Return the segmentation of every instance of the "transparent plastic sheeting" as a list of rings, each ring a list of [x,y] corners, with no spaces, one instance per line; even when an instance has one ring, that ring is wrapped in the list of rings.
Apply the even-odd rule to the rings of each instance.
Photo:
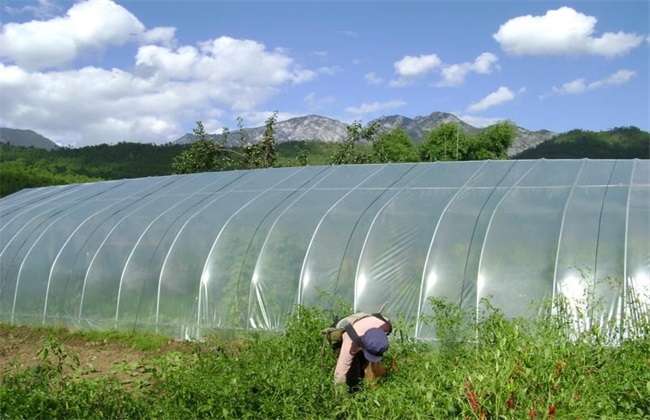
[[[435,339],[434,327],[416,320],[431,313],[428,297],[447,298],[470,312],[486,297],[509,317],[539,315],[530,304],[562,293],[577,305],[588,291],[604,303],[588,322],[603,324],[629,316],[647,316],[650,288],[650,160],[573,160],[488,161],[301,167],[179,175],[27,189],[0,200],[0,321],[20,325],[53,325],[71,328],[153,331],[181,338],[200,338],[213,329],[283,330],[295,305],[330,307],[339,298],[357,310],[377,311],[385,302],[387,315],[403,314],[416,323],[415,338]]]

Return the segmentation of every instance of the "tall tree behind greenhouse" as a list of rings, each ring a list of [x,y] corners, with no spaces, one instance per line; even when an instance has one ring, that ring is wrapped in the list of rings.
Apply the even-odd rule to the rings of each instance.
[[[177,174],[183,174],[218,171],[228,169],[231,165],[231,161],[227,154],[227,149],[221,144],[212,139],[206,132],[204,128],[203,124],[200,120],[196,122],[196,128],[193,129],[195,139],[190,148],[174,158],[172,165],[173,172]]]
[[[417,149],[413,141],[403,127],[397,126],[387,132],[383,132],[373,139],[372,144],[372,148],[375,160],[381,163],[391,163],[414,162],[418,162],[419,160]]]
[[[375,120],[366,126],[362,126],[360,121],[354,121],[354,124],[346,126],[348,136],[344,141],[338,144],[338,148],[330,158],[331,164],[337,165],[344,164],[363,164],[371,162],[372,157],[358,149],[357,145],[364,141],[372,143],[380,128],[380,120]]]

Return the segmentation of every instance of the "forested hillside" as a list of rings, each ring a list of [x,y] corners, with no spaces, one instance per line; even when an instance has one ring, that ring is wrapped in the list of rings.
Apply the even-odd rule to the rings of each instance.
[[[589,158],[594,159],[630,159],[635,158],[650,159],[650,133],[635,127],[620,127],[607,131],[593,132],[595,131],[574,130],[561,134],[534,147],[526,150],[513,157],[515,159],[536,159],[540,158],[555,159]]]
[[[30,147],[26,148],[0,144],[0,196],[4,196],[24,188],[115,179],[133,178],[171,174],[171,163],[174,157],[184,151],[184,145],[159,145],[136,143],[119,143],[115,145],[99,145],[80,148],[59,148],[48,150]]]
[[[31,147],[16,147],[6,144],[0,144],[0,197],[7,195],[25,188],[106,180],[168,175],[174,173],[172,165],[174,159],[191,145],[172,144],[160,145],[122,142],[115,145],[104,144],[79,148],[60,148],[49,150]],[[310,165],[329,165],[329,157],[335,150],[336,144],[317,141],[292,141],[278,145],[278,166],[297,166],[301,159]],[[235,154],[238,149],[232,149]]]

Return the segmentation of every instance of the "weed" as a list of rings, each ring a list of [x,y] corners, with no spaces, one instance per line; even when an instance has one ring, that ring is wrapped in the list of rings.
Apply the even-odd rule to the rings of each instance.
[[[509,319],[487,299],[481,300],[479,307],[462,311],[456,304],[440,299],[430,299],[432,316],[419,322],[431,322],[440,339],[436,344],[411,339],[413,324],[397,317],[393,321],[396,327],[384,363],[395,366],[376,388],[366,387],[353,396],[336,394],[333,384],[334,355],[329,352],[322,357],[320,329],[332,323],[332,311],[297,306],[287,327],[282,334],[251,333],[232,341],[212,337],[183,349],[151,354],[150,359],[125,364],[119,368],[144,374],[149,380],[146,384],[141,376],[126,384],[107,378],[83,379],[77,374],[80,366],[68,349],[51,336],[45,339],[39,352],[41,363],[30,368],[12,367],[0,375],[0,417],[5,418],[197,418],[249,419],[266,418],[303,419],[330,418],[334,419],[465,418],[473,419],[574,418],[640,419],[650,417],[650,342],[646,308],[639,301],[635,314],[616,326],[616,343],[611,342],[612,330],[599,325],[583,328],[589,302],[579,310],[561,295],[540,305],[537,320]],[[131,343],[163,343],[151,335],[119,336]],[[112,338],[91,333],[86,337],[94,340]]]

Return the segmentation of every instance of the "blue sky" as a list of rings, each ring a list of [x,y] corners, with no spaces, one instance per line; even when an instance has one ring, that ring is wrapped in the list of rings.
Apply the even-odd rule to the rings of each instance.
[[[210,132],[236,128],[236,117],[242,117],[246,126],[260,126],[273,111],[278,111],[280,120],[312,113],[351,123],[397,114],[412,118],[438,111],[452,113],[474,126],[484,126],[506,118],[530,130],[546,129],[560,133],[571,129],[600,130],[631,125],[650,131],[650,3],[646,1],[423,1],[167,1],[145,0],[19,1],[5,0],[1,6],[2,28],[0,35],[0,126],[32,129],[64,145],[77,146],[124,141],[166,143],[193,129],[196,120],[202,120]]]

